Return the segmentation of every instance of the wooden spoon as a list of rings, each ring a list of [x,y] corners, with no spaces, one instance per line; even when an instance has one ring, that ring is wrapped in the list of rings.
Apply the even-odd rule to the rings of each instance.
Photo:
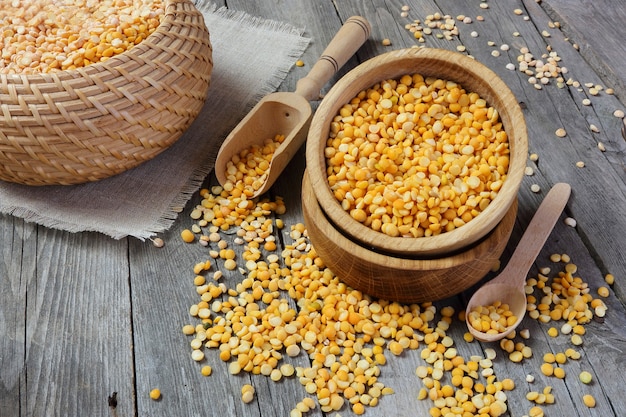
[[[222,186],[227,182],[226,173],[227,164],[233,156],[255,144],[260,145],[267,139],[272,139],[279,134],[284,135],[285,139],[274,153],[265,181],[262,187],[255,191],[253,197],[259,196],[269,189],[303,143],[307,135],[312,113],[309,101],[319,99],[320,90],[330,79],[366,41],[369,37],[371,29],[369,22],[359,15],[348,18],[306,77],[298,81],[295,92],[277,92],[264,97],[234,129],[222,143],[215,162],[215,175]]]
[[[558,183],[548,193],[533,217],[513,254],[505,268],[499,275],[485,284],[478,290],[474,294],[469,301],[466,310],[466,320],[469,331],[479,340],[489,342],[500,340],[512,332],[520,323],[525,315],[527,304],[524,288],[528,272],[550,234],[569,198],[571,191],[570,185],[564,183]],[[476,307],[490,305],[497,301],[508,304],[511,311],[517,317],[517,321],[503,332],[494,334],[481,332],[475,329],[469,322],[470,311]]]

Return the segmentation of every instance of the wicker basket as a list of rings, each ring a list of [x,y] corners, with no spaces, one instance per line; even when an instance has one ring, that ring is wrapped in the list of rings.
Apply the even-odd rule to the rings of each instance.
[[[212,49],[203,17],[190,0],[168,0],[161,24],[148,38],[128,51],[106,61],[75,70],[33,75],[0,75],[0,180],[30,185],[76,184],[103,179],[130,169],[152,158],[174,143],[189,126],[199,113],[205,101],[212,71]]]

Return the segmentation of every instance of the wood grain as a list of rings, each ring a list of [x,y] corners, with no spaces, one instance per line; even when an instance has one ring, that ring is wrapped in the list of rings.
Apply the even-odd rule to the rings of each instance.
[[[428,35],[425,45],[453,50],[459,46],[502,77],[522,106],[528,129],[530,150],[540,157],[527,163],[535,173],[522,179],[516,226],[502,258],[503,267],[550,185],[563,181],[572,185],[572,196],[564,212],[578,221],[575,229],[558,222],[528,276],[535,276],[539,268],[550,267],[552,275],[564,267],[548,260],[551,253],[568,253],[594,296],[609,271],[617,278],[607,299],[607,316],[587,324],[580,359],[567,361],[565,380],[542,376],[539,370],[544,352],[561,352],[572,345],[567,335],[547,336],[548,325],[526,318],[520,327],[530,330],[531,339],[515,338],[531,347],[534,355],[520,364],[512,364],[496,344],[462,343],[465,326],[456,320],[447,332],[455,341],[460,356],[482,355],[487,347],[498,351],[493,365],[498,377],[513,377],[518,388],[508,394],[509,416],[526,415],[531,405],[524,394],[551,385],[557,402],[544,408],[547,415],[588,416],[621,416],[626,404],[622,391],[626,378],[621,370],[626,350],[626,239],[626,223],[622,217],[626,203],[626,143],[620,135],[622,120],[613,116],[614,109],[623,109],[625,56],[611,48],[620,41],[621,26],[614,24],[625,11],[607,0],[590,3],[583,0],[500,0],[481,10],[479,3],[453,0],[367,0],[315,1],[235,0],[216,4],[302,27],[311,42],[303,57],[305,67],[294,67],[279,90],[293,91],[298,80],[304,76],[344,21],[352,15],[362,15],[372,23],[372,37],[322,91],[326,94],[333,83],[358,63],[389,50],[419,45],[403,25],[436,12],[473,17],[471,25],[456,21],[460,35],[449,41]],[[193,264],[207,257],[206,248],[181,242],[179,232],[192,224],[189,214],[200,197],[195,194],[170,231],[162,235],[165,248],[132,239],[116,241],[94,233],[72,234],[37,226],[7,215],[0,216],[0,417],[81,416],[285,416],[304,397],[308,395],[295,377],[275,383],[262,376],[231,375],[214,350],[207,351],[205,362],[198,364],[190,358],[189,340],[180,329],[190,321],[188,310],[197,297],[193,283]],[[427,416],[433,402],[415,400],[422,383],[415,375],[416,366],[424,365],[419,349],[392,356],[381,370],[380,380],[396,390],[364,415]],[[561,64],[569,70],[566,77],[581,83],[561,89],[553,82],[536,91],[525,74],[506,69],[506,63],[515,63],[522,45],[540,57],[550,46],[562,59]],[[299,190],[306,161],[301,148],[269,193],[284,197],[288,212],[282,216],[287,226],[276,234],[281,245],[288,241],[289,226],[303,221]],[[461,312],[476,285],[462,294],[436,303],[437,307],[450,306]],[[246,382],[257,387],[257,399],[249,405],[241,403],[240,388]],[[586,82],[615,88],[617,95],[590,95]],[[584,393],[592,393],[597,401],[596,409],[587,409],[581,402]],[[594,382],[583,386],[576,377],[582,369],[592,373]],[[156,386],[164,392],[161,401],[152,401],[147,393]],[[290,360],[297,366],[308,366],[309,358],[303,354]],[[204,378],[200,373],[201,364],[211,364],[214,375]],[[224,280],[232,286],[242,278],[237,273],[228,273]],[[568,134],[558,139],[554,132],[563,126]],[[399,16],[404,4],[410,7],[408,18]],[[344,417],[355,415],[346,407],[339,412]],[[540,193],[529,191],[532,184],[540,185]],[[535,376],[535,383],[525,383],[527,374]],[[306,415],[322,416],[319,407]],[[549,25],[560,20],[563,31]],[[217,183],[211,175],[204,186]],[[583,97],[591,100],[591,106],[582,105]],[[598,127],[599,133],[590,131],[590,123]],[[606,152],[598,150],[599,142],[605,144]],[[576,167],[577,161],[585,161],[585,168]],[[504,44],[511,46],[507,52],[499,48]],[[391,47],[381,44],[388,37]],[[523,15],[512,13],[518,7]]]
[[[37,232],[35,227],[15,218],[3,216],[0,220],[0,238],[2,242],[0,249],[0,335],[0,353],[0,416],[17,415],[25,399],[19,396],[26,388],[25,358],[26,354],[26,305],[27,289],[34,273],[35,266],[33,262],[23,264],[22,260],[26,258],[33,258],[36,249],[34,236]]]
[[[349,236],[343,234],[335,224],[331,223],[316,199],[309,176],[305,174],[302,187],[303,214],[310,241],[327,266],[344,282],[354,288],[375,297],[403,302],[408,304],[442,300],[458,294],[482,279],[498,262],[514,226],[518,201],[514,201],[502,220],[488,235],[477,244],[448,256],[425,258],[388,254],[364,245]]]
[[[134,411],[133,372],[133,360],[128,278],[127,241],[112,242],[106,237],[87,233],[74,235],[18,223],[14,225],[13,246],[3,247],[4,259],[9,261],[7,275],[3,274],[2,309],[14,314],[10,321],[3,320],[1,327],[11,331],[10,342],[7,350],[3,349],[3,360],[7,359],[7,366],[2,367],[3,391],[0,413],[4,415],[60,415],[69,410],[81,410],[89,414],[97,414],[108,408],[108,397],[116,391],[118,400],[118,412],[126,414]],[[3,218],[3,225],[7,225],[7,218]]]
[[[623,100],[626,89],[626,77],[621,69],[623,65],[623,45],[621,41],[626,37],[626,29],[623,23],[626,18],[626,9],[620,4],[607,0],[590,2],[558,0],[551,0],[541,4],[552,20],[559,23],[564,34],[569,38],[569,42],[578,46],[581,55],[603,81],[617,88],[619,97]]]

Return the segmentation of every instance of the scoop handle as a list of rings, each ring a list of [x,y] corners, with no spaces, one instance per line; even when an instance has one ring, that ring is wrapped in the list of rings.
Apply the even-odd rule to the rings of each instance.
[[[320,90],[330,79],[350,58],[365,42],[370,37],[371,27],[367,20],[360,16],[351,16],[342,26],[326,48],[316,63],[305,78],[300,79],[297,83],[295,93],[301,95],[309,101],[315,100],[319,98]]]
[[[525,272],[516,274],[520,276],[525,280],[526,274],[542,249],[553,228],[560,216],[568,201],[571,191],[570,185],[566,183],[556,183],[548,193],[540,205],[519,242],[505,269]],[[501,272],[500,276],[506,276],[507,274]]]

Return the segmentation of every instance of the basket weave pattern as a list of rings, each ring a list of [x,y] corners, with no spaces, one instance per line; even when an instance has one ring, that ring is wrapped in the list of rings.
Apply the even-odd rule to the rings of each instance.
[[[103,179],[130,169],[155,156],[174,143],[198,115],[206,99],[213,63],[209,34],[202,15],[189,0],[168,0],[161,24],[149,37],[128,51],[105,61],[74,70],[32,75],[0,74],[0,180],[30,185],[76,184]]]

